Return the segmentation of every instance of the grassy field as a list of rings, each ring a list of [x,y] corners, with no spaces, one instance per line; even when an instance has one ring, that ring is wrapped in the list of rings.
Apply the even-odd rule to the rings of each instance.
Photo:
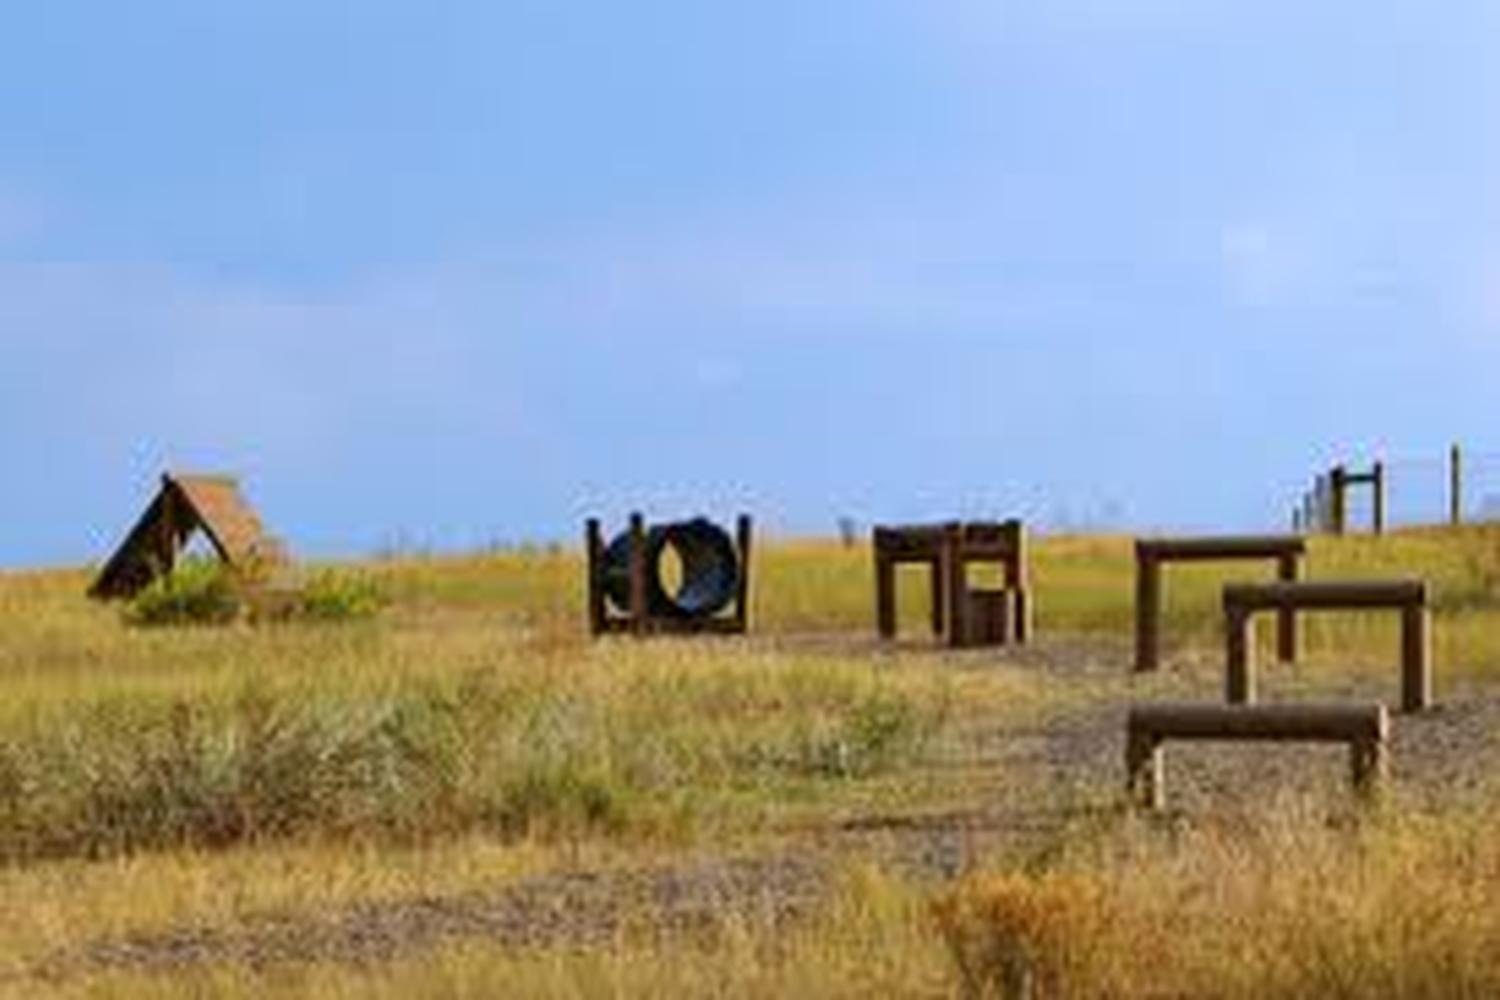
[[[1121,714],[1133,699],[1217,698],[1221,685],[1217,585],[1270,567],[1172,567],[1167,579],[1167,670],[1131,676],[1131,540],[1108,536],[1041,538],[1033,552],[1039,641],[1028,650],[943,652],[926,635],[921,578],[903,588],[903,640],[889,648],[874,641],[868,552],[815,541],[768,544],[759,552],[749,639],[588,642],[577,553],[545,550],[363,564],[390,603],[373,621],[202,628],[127,628],[118,610],[84,600],[85,572],[0,573],[0,991],[13,995],[540,995],[1119,996],[1496,995],[1500,977],[1500,783],[1500,530],[1480,527],[1312,542],[1313,577],[1425,576],[1436,591],[1434,638],[1441,709],[1429,720],[1398,719],[1394,793],[1375,811],[1353,806],[1337,750],[1192,748],[1172,755],[1173,811],[1161,819],[1135,816],[1121,802]],[[1304,665],[1266,673],[1270,698],[1396,696],[1394,616],[1333,614],[1307,621]]]

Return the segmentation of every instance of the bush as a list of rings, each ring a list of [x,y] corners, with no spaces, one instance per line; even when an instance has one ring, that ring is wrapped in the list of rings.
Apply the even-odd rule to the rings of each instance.
[[[373,618],[386,604],[386,598],[374,580],[364,575],[325,569],[313,575],[297,593],[292,617],[316,621],[337,621]]]
[[[126,620],[131,624],[143,626],[163,626],[197,624],[215,625],[231,622],[240,615],[244,603],[240,582],[228,568],[221,564],[207,559],[195,558],[182,561],[173,572],[157,579],[133,598],[126,607]]]
[[[224,625],[245,617],[254,622],[303,620],[321,622],[360,620],[374,617],[386,605],[386,598],[372,578],[338,570],[316,571],[302,586],[281,590],[270,584],[263,569],[244,574],[214,560],[193,558],[182,561],[173,572],[155,580],[128,603],[125,614],[128,624],[143,626]]]

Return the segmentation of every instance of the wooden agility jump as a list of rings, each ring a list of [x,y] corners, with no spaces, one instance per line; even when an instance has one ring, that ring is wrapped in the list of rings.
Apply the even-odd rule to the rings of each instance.
[[[1294,536],[1221,536],[1211,537],[1141,539],[1136,542],[1136,672],[1156,671],[1160,662],[1160,630],[1162,603],[1162,565],[1169,562],[1244,560],[1276,560],[1278,578],[1283,581],[1296,581],[1307,546],[1303,538]],[[1296,661],[1297,645],[1296,616],[1290,610],[1279,617],[1279,658],[1286,662]]]
[[[1273,609],[1283,618],[1303,611],[1391,609],[1401,613],[1402,711],[1413,712],[1429,709],[1434,701],[1430,641],[1430,613],[1426,583],[1418,579],[1386,581],[1315,581],[1225,585],[1223,593],[1227,651],[1226,696],[1229,703],[1247,705],[1257,701],[1257,683],[1254,657],[1253,614]]]
[[[1352,784],[1361,793],[1371,793],[1389,777],[1389,718],[1385,705],[1377,703],[1249,706],[1161,703],[1134,707],[1128,715],[1126,749],[1127,789],[1133,802],[1157,810],[1165,805],[1165,764],[1162,744],[1168,740],[1213,741],[1341,742],[1349,743]]]
[[[902,563],[920,563],[930,569],[931,623],[933,634],[944,635],[950,647],[1028,642],[1031,635],[1032,601],[1028,583],[1026,534],[1022,522],[1013,519],[1002,522],[951,522],[937,525],[877,526],[873,532],[873,549],[876,573],[876,623],[881,638],[894,638],[897,628],[896,567]],[[1004,571],[1002,589],[974,588],[968,583],[967,566],[981,562],[999,563]]]

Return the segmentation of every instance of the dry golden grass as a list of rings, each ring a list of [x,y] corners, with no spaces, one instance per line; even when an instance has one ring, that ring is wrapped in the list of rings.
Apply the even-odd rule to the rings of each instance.
[[[1163,692],[1212,697],[1217,688],[1218,584],[1270,568],[1174,566],[1168,577],[1168,671],[1155,679],[1128,676],[1132,545],[1122,536],[1040,539],[1034,565],[1042,654],[947,654],[928,645],[920,577],[902,589],[903,643],[895,653],[873,642],[868,552],[817,541],[762,545],[758,557],[751,640],[590,643],[583,634],[580,560],[571,552],[534,551],[367,564],[393,604],[372,623],[141,630],[82,598],[84,572],[0,574],[0,970],[0,992],[129,995],[494,995],[699,995],[941,996],[1019,987],[1060,995],[1489,995],[1498,987],[1496,804],[1439,800],[1433,812],[1331,826],[1322,802],[1300,802],[1251,825],[1216,826],[1209,814],[1160,830],[1112,811],[1119,775],[1091,766],[1071,792],[1021,751],[1057,717]],[[516,949],[478,935],[356,966],[337,960],[254,966],[213,957],[152,968],[90,963],[95,944],[194,929],[244,930],[269,915],[318,922],[346,907],[491,895],[550,873],[661,870],[687,858],[763,853],[815,856],[833,874],[815,916],[775,920],[732,909],[689,933]],[[1313,542],[1311,576],[1419,575],[1434,584],[1439,693],[1488,691],[1500,661],[1500,530],[1476,528]],[[844,834],[848,822],[899,823],[954,811],[1001,811],[1042,832],[965,860],[990,870],[950,889],[889,866],[890,845]],[[1378,615],[1312,618],[1297,691],[1338,690],[1352,678],[1394,679],[1395,625]],[[1055,822],[1060,802],[1088,814],[1082,827]]]

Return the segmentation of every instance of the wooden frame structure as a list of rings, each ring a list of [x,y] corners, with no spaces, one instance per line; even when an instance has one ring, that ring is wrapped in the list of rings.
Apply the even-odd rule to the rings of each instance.
[[[1253,614],[1263,610],[1276,610],[1280,615],[1315,610],[1397,610],[1401,615],[1401,675],[1403,712],[1418,712],[1433,705],[1433,672],[1431,659],[1430,616],[1426,583],[1418,579],[1385,581],[1329,581],[1226,585],[1223,592],[1227,645],[1226,698],[1232,704],[1252,705],[1258,697],[1254,655]]]
[[[219,558],[232,568],[246,572],[258,566],[280,565],[286,559],[281,543],[266,534],[261,522],[241,492],[237,480],[229,476],[167,473],[162,476],[159,490],[117,550],[106,563],[89,589],[89,596],[103,600],[130,597],[173,570],[186,544],[196,532],[202,532]]]
[[[664,614],[651,610],[649,574],[658,570],[648,564],[648,537],[652,531],[673,525],[648,526],[643,515],[637,512],[630,515],[627,528],[628,596],[625,607],[615,606],[608,595],[606,545],[600,520],[592,517],[585,522],[585,544],[587,567],[587,602],[590,633],[596,637],[608,634],[627,634],[639,636],[666,634],[744,634],[748,627],[748,617],[752,524],[750,516],[742,513],[737,519],[733,548],[737,563],[733,597],[727,613],[688,616]]]
[[[950,522],[932,525],[876,526],[873,532],[873,556],[875,565],[877,630],[883,639],[894,639],[897,630],[896,569],[902,563],[924,564],[930,570],[931,622],[933,634],[945,636],[950,648],[1011,643],[1025,644],[1031,639],[1033,606],[1028,580],[1026,531],[1021,521],[1013,519],[1001,522]],[[1003,571],[1002,589],[976,588],[968,583],[967,566],[980,562],[999,563]]]
[[[1276,561],[1278,578],[1283,581],[1296,581],[1306,550],[1305,540],[1297,536],[1221,536],[1210,537],[1142,539],[1136,542],[1136,648],[1135,671],[1140,672],[1154,671],[1159,668],[1162,597],[1162,565],[1169,562],[1269,559]],[[1287,610],[1279,616],[1278,641],[1279,658],[1285,662],[1295,662],[1298,643],[1295,614]]]
[[[1384,533],[1386,521],[1386,483],[1384,462],[1375,461],[1368,472],[1351,472],[1342,464],[1333,467],[1328,474],[1330,504],[1329,529],[1334,535],[1344,535],[1348,527],[1349,492],[1352,487],[1369,486],[1372,495],[1371,527],[1374,534],[1379,535]]]
[[[1162,703],[1134,707],[1127,718],[1126,761],[1128,793],[1134,803],[1159,811],[1165,805],[1163,741],[1170,740],[1215,741],[1344,742],[1350,745],[1351,780],[1356,790],[1369,795],[1388,778],[1390,724],[1386,707],[1380,703],[1243,706]]]

